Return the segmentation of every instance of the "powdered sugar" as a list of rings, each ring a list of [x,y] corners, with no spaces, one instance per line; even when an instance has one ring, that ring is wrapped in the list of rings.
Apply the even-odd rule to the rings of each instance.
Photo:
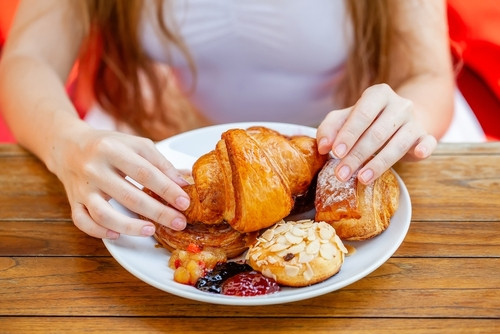
[[[339,205],[339,209],[343,208],[347,209],[348,207],[355,208],[357,207],[356,196],[356,189],[355,185],[356,179],[356,174],[351,177],[350,179],[345,182],[339,181],[335,175],[335,169],[339,162],[337,159],[330,159],[319,173],[318,178],[317,188],[321,190],[323,195],[320,199],[322,207],[329,207],[333,205]]]

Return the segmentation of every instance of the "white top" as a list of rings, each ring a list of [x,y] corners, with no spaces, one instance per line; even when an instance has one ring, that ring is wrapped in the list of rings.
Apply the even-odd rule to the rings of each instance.
[[[347,36],[345,20],[344,0],[174,0],[173,5],[174,17],[182,38],[195,62],[197,73],[197,80],[192,100],[199,109],[212,121],[216,123],[243,121],[277,121],[316,126],[335,105],[332,99],[336,80],[341,73],[347,54]],[[144,15],[141,36],[146,52],[157,61],[168,63],[173,67],[185,91],[189,90],[193,81],[186,58],[177,50],[171,50],[171,56],[159,36],[147,15],[156,15],[152,5]],[[172,20],[167,12],[170,7],[166,6],[165,21]]]
[[[333,94],[347,56],[348,45],[352,40],[352,28],[347,19],[343,0],[171,0],[173,7],[165,6],[165,21],[171,24],[173,19],[194,60],[197,71],[196,85],[191,99],[204,115],[214,123],[222,123],[246,121],[273,121],[316,126],[322,121],[327,112],[336,108]],[[193,82],[186,58],[177,50],[168,50],[152,23],[156,14],[151,0],[143,13],[141,37],[145,50],[153,59],[170,65],[174,70],[184,90],[189,91]],[[456,114],[448,132],[442,141],[484,141],[484,135],[475,116],[459,93],[456,94]],[[94,127],[104,129],[116,129],[115,120],[95,106],[86,115],[86,121]]]

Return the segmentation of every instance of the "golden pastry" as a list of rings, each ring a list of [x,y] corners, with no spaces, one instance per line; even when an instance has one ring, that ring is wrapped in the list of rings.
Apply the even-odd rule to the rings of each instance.
[[[331,225],[324,222],[315,222],[311,220],[281,222],[266,230],[249,250],[246,256],[247,261],[251,267],[268,277],[272,278],[282,285],[297,287],[305,286],[320,282],[336,274],[341,268],[347,250]]]
[[[369,185],[365,185],[358,181],[356,173],[346,182],[342,182],[337,179],[334,173],[339,160],[331,158],[324,166],[318,175],[316,190],[315,205],[316,212],[314,220],[327,222],[333,226],[341,239],[346,240],[363,240],[371,238],[381,233],[389,226],[391,218],[398,207],[400,192],[399,185],[395,175],[390,169]]]

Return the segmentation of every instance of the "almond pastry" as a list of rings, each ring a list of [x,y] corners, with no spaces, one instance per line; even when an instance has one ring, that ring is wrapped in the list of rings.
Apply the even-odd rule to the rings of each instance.
[[[311,220],[288,221],[282,221],[264,231],[247,253],[246,259],[250,266],[264,275],[273,279],[282,285],[300,287],[318,283],[334,275],[340,270],[347,250],[331,225],[324,222],[315,222]]]

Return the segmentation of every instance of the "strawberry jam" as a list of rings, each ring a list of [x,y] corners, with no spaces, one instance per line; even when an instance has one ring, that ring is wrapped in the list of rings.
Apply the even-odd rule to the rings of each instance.
[[[256,271],[251,271],[249,272],[243,272],[229,278],[222,283],[222,294],[238,296],[253,296],[269,294],[280,291],[280,287],[275,280],[267,277]]]

